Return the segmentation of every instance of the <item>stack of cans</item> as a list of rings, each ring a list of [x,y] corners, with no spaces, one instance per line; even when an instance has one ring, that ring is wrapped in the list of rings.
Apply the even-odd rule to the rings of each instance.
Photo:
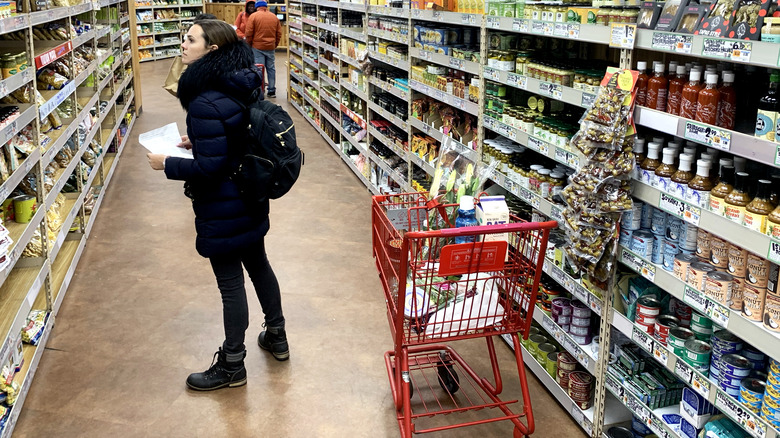
[[[690,329],[694,332],[696,339],[704,341],[709,341],[713,331],[712,325],[712,321],[708,318],[696,312],[692,313]]]
[[[685,358],[686,354],[685,342],[691,339],[695,339],[695,336],[692,330],[682,327],[674,327],[669,330],[667,345],[671,347],[676,356]]]
[[[537,299],[542,309],[547,315],[551,315],[551,303],[556,299],[562,295],[562,292],[558,285],[549,277],[542,280],[538,289]]]
[[[752,370],[752,365],[750,361],[744,357],[738,354],[724,354],[718,362],[719,376],[719,387],[728,394],[736,398],[740,395],[742,381],[748,377]]]
[[[656,320],[654,326],[653,337],[666,347],[671,328],[677,328],[679,325],[679,319],[674,316],[670,315],[660,315]]]
[[[767,421],[772,426],[777,429],[780,429],[780,362],[770,358],[770,366],[761,407],[761,417]]]
[[[551,316],[554,322],[566,332],[568,332],[570,327],[571,321],[572,309],[571,300],[567,298],[554,298],[551,303],[552,307]]]
[[[654,298],[647,296],[638,299],[636,306],[636,314],[635,323],[646,332],[651,335],[654,333],[656,320],[660,313],[661,303]]]
[[[745,405],[751,411],[756,414],[760,413],[765,392],[766,382],[756,378],[750,377],[742,380],[740,387],[739,401]]]
[[[591,343],[593,335],[591,325],[591,320],[592,312],[588,306],[581,302],[574,300],[571,304],[571,324],[568,331],[574,341],[581,345],[587,345]]]
[[[569,383],[569,374],[576,371],[577,363],[576,359],[572,355],[567,352],[559,352],[557,356],[557,382],[563,389],[568,389]]]
[[[709,375],[710,379],[714,382],[724,385],[728,385],[732,388],[721,388],[731,395],[737,396],[739,391],[739,381],[735,382],[729,380],[722,372],[724,368],[728,371],[736,371],[728,373],[733,377],[741,376],[741,378],[747,377],[752,366],[748,360],[738,355],[742,350],[744,346],[744,342],[727,330],[719,330],[712,335],[712,358]],[[745,360],[739,360],[735,358],[729,359],[734,363],[729,367],[723,367],[724,356],[733,355]],[[745,375],[742,369],[746,367],[748,369]]]
[[[710,344],[697,339],[688,339],[685,343],[685,355],[682,356],[685,362],[698,371],[706,375],[710,367],[710,358],[712,350]]]
[[[758,350],[751,346],[746,345],[740,354],[749,360],[752,364],[752,369],[755,371],[761,371],[765,370],[766,366],[766,355]]]
[[[691,307],[683,303],[682,301],[675,298],[670,299],[670,312],[678,319],[679,323],[679,327],[689,328],[691,324],[692,314],[693,312]]]
[[[582,371],[576,371],[570,373],[568,377],[569,382],[568,393],[571,398],[577,405],[580,409],[585,410],[590,408],[592,400],[593,384],[594,379],[589,373]]]

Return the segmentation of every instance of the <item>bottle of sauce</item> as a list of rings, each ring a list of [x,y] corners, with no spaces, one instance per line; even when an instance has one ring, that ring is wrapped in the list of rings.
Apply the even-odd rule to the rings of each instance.
[[[778,206],[768,215],[767,222],[766,234],[772,237],[780,238],[780,206]]]
[[[656,185],[658,189],[664,192],[669,193],[671,182],[671,177],[677,170],[675,166],[675,159],[678,153],[672,148],[667,147],[663,149],[662,153],[663,155],[662,164],[656,168],[655,173]]]
[[[685,153],[679,156],[680,163],[678,170],[672,175],[669,193],[674,196],[680,199],[686,199],[688,184],[694,175],[691,171],[691,165],[694,159],[694,155]]]
[[[723,85],[719,88],[720,96],[720,100],[718,106],[718,118],[717,125],[726,129],[733,130],[735,126],[736,108],[737,99],[736,92],[734,85],[735,76],[733,72],[725,71],[723,75]]]
[[[669,82],[669,90],[667,100],[667,113],[675,115],[679,115],[682,96],[682,91],[685,85],[685,65],[679,65],[676,69],[676,75]]]
[[[698,99],[698,95],[703,86],[700,84],[701,74],[699,71],[695,69],[691,71],[689,82],[683,87],[679,116],[691,119],[695,118]]]
[[[655,74],[648,80],[647,91],[646,107],[661,111],[666,111],[666,103],[668,87],[668,81],[664,74],[664,65],[661,63],[657,63],[654,68]]]
[[[706,124],[715,125],[717,122],[718,108],[718,104],[720,100],[720,93],[717,88],[718,80],[718,74],[708,74],[707,76],[705,88],[700,91],[698,95],[696,112],[695,116],[695,120]]]
[[[777,119],[778,105],[778,86],[780,82],[780,74],[774,71],[770,76],[770,85],[766,94],[759,100],[757,114],[755,131],[754,135],[759,138],[774,141],[775,139],[775,124]]]
[[[709,207],[711,211],[721,216],[725,216],[725,207],[726,209],[725,198],[733,189],[735,173],[735,169],[733,165],[721,166],[720,179],[718,184],[711,190]]]
[[[743,225],[755,231],[762,233],[766,233],[767,219],[768,216],[774,209],[770,201],[771,189],[771,181],[762,179],[758,181],[757,193],[753,200],[745,208],[745,215]]]
[[[741,224],[743,223],[747,204],[751,201],[750,197],[748,193],[749,181],[749,174],[744,172],[737,172],[736,175],[734,188],[725,198],[725,213],[726,217],[735,222]]]
[[[646,157],[645,150],[645,138],[635,137],[633,151],[635,155],[635,163],[636,165],[634,175],[631,176],[635,179],[641,179],[641,170],[640,166]]]
[[[709,205],[709,198],[710,192],[714,185],[711,180],[709,174],[711,162],[700,158],[697,162],[697,168],[696,175],[689,182],[685,200],[689,203],[695,206],[702,207]]]
[[[720,175],[722,174],[722,170],[724,166],[733,166],[733,160],[726,158],[722,158],[719,160],[718,169],[721,169],[720,170],[715,177],[714,181],[713,181],[716,185],[717,186],[720,182]],[[733,185],[733,180],[732,183]]]
[[[639,73],[636,84],[637,90],[637,94],[634,102],[638,105],[645,106],[646,102],[647,89],[647,85],[649,78],[646,71],[647,69],[647,63],[644,61],[638,61],[637,64],[637,69]]]
[[[780,174],[772,174],[770,177],[770,181],[772,181],[772,192],[770,195],[770,201],[776,208],[780,203]]]
[[[655,169],[662,164],[659,160],[659,151],[661,147],[659,143],[651,142],[648,146],[648,152],[647,156],[640,165],[641,173],[640,177],[642,182],[655,187]]]
[[[745,172],[746,168],[746,158],[742,157],[738,157],[736,155],[733,159],[734,166],[736,172]]]

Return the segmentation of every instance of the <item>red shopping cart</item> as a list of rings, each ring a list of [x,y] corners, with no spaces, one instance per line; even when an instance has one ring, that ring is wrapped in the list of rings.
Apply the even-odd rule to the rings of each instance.
[[[384,354],[398,421],[402,437],[504,420],[513,421],[515,437],[530,435],[534,430],[532,409],[518,335],[528,336],[550,230],[557,226],[557,222],[527,223],[510,216],[510,224],[452,228],[458,204],[444,205],[427,199],[424,193],[374,196],[372,207],[373,252],[385,295],[394,349]],[[522,392],[522,412],[516,414],[508,407],[519,400],[503,401],[499,399],[503,387],[493,339],[497,335],[509,335],[512,339]],[[485,337],[493,374],[493,383],[477,374],[453,348],[441,342]],[[467,413],[483,409],[492,414],[488,418],[469,416],[466,421],[454,425],[433,420],[443,414]],[[455,243],[455,237],[463,237],[473,242]]]

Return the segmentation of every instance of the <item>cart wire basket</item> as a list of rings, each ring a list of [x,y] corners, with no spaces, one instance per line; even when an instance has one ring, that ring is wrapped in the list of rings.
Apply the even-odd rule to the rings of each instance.
[[[373,253],[384,292],[394,349],[384,354],[401,436],[438,431],[505,420],[514,423],[514,437],[528,436],[534,432],[534,422],[519,337],[528,338],[549,232],[558,225],[556,221],[529,223],[510,215],[509,223],[457,228],[453,226],[459,205],[429,201],[426,193],[374,196],[372,204],[372,239]],[[498,398],[503,388],[493,338],[498,335],[509,336],[512,340],[523,397],[521,412],[516,414],[508,407],[519,400],[503,401]],[[493,382],[478,375],[451,346],[442,342],[485,337],[493,374]],[[468,416],[468,420],[455,424],[431,420],[435,416],[484,410],[492,413],[489,418]]]

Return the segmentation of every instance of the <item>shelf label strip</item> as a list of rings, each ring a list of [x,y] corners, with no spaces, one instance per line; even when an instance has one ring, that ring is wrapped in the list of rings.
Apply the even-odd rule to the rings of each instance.
[[[692,140],[709,146],[715,148],[728,151],[730,148],[731,132],[727,130],[722,129],[712,126],[701,124],[690,121],[685,121],[685,128],[684,135],[686,139]]]

